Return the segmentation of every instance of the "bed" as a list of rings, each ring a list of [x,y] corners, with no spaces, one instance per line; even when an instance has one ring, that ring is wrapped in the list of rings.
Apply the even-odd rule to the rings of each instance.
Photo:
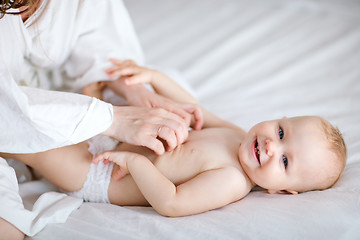
[[[219,209],[188,217],[170,218],[160,216],[150,207],[122,207],[106,204],[84,203],[68,217],[65,223],[48,224],[40,233],[25,239],[180,239],[360,239],[360,126],[360,0],[218,0],[152,0],[125,0],[144,50],[148,63],[168,69],[176,69],[198,99],[207,109],[247,130],[257,122],[286,116],[307,115],[319,115],[324,117],[342,130],[348,149],[347,165],[342,176],[333,188],[294,195],[269,194],[258,187],[242,200]],[[41,182],[29,182],[19,185],[25,205],[29,208],[40,193],[53,189],[51,185]]]

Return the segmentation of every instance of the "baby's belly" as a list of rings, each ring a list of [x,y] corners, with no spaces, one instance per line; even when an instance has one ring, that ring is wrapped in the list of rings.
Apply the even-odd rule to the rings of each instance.
[[[177,186],[182,183],[187,181],[203,171],[203,165],[197,155],[198,150],[195,151],[185,144],[181,145],[171,152],[167,152],[160,156],[157,155],[147,148],[135,146],[123,143],[117,150],[137,153],[146,156],[156,167],[161,173]],[[109,198],[111,203],[123,206],[124,205],[148,205],[148,203],[132,178],[130,174],[115,182],[112,177],[109,187]],[[112,175],[117,172],[118,168],[115,164]]]
[[[207,161],[204,161],[204,154],[201,150],[201,147],[197,146],[195,149],[194,143],[191,142],[180,145],[170,152],[166,152],[162,155],[157,155],[152,151],[144,147],[135,146],[124,143],[120,146],[118,150],[123,151],[128,151],[136,153],[143,155],[149,159],[160,172],[176,185],[180,184],[194,177],[201,172],[207,170],[208,166]],[[116,166],[115,170],[118,168]]]

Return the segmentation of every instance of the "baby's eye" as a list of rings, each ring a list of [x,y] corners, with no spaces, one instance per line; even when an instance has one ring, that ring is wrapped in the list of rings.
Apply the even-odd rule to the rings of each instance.
[[[282,158],[283,163],[285,167],[285,169],[286,169],[288,165],[288,161],[287,157],[283,155]]]
[[[283,139],[284,135],[284,133],[282,129],[283,128],[279,128],[279,135],[280,139]]]

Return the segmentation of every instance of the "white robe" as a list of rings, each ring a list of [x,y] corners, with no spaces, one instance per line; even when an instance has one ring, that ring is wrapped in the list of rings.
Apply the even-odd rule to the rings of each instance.
[[[37,152],[80,142],[104,131],[111,125],[113,113],[111,105],[93,98],[73,93],[57,92],[48,90],[65,90],[78,91],[87,84],[96,81],[108,79],[103,70],[110,66],[108,58],[133,59],[142,65],[143,55],[129,16],[125,7],[120,0],[106,0],[102,1],[90,0],[43,0],[41,6],[24,24],[20,15],[5,15],[0,21],[0,133],[0,152],[25,153]],[[18,193],[16,177],[4,159],[0,159],[0,216],[10,222],[28,235],[34,235],[50,222],[65,220],[72,210],[77,208],[82,201],[58,194],[41,197],[42,201],[36,204],[37,209],[31,211],[25,210]],[[59,199],[66,199],[68,208],[51,216],[37,215],[50,205],[55,206]]]

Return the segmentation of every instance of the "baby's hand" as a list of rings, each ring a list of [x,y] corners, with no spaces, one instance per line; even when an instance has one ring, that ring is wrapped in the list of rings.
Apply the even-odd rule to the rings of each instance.
[[[112,79],[117,78],[123,77],[122,78],[128,86],[129,85],[137,84],[142,83],[151,83],[151,82],[154,78],[156,71],[154,70],[139,66],[133,61],[131,60],[127,60],[121,61],[123,60],[110,59],[110,60],[114,65],[114,66],[104,71],[110,76],[108,77]]]
[[[129,152],[115,151],[107,151],[100,154],[95,158],[94,158],[92,162],[96,164],[101,161],[103,161],[105,165],[106,164],[110,162],[113,162],[119,166],[119,170],[115,173],[114,178],[115,181],[118,181],[129,173],[127,165],[127,161],[131,161],[134,157],[138,157],[138,154]]]
[[[83,94],[88,96],[95,97],[101,100],[102,100],[102,93],[105,87],[105,83],[103,82],[94,82],[85,86],[83,90]]]

